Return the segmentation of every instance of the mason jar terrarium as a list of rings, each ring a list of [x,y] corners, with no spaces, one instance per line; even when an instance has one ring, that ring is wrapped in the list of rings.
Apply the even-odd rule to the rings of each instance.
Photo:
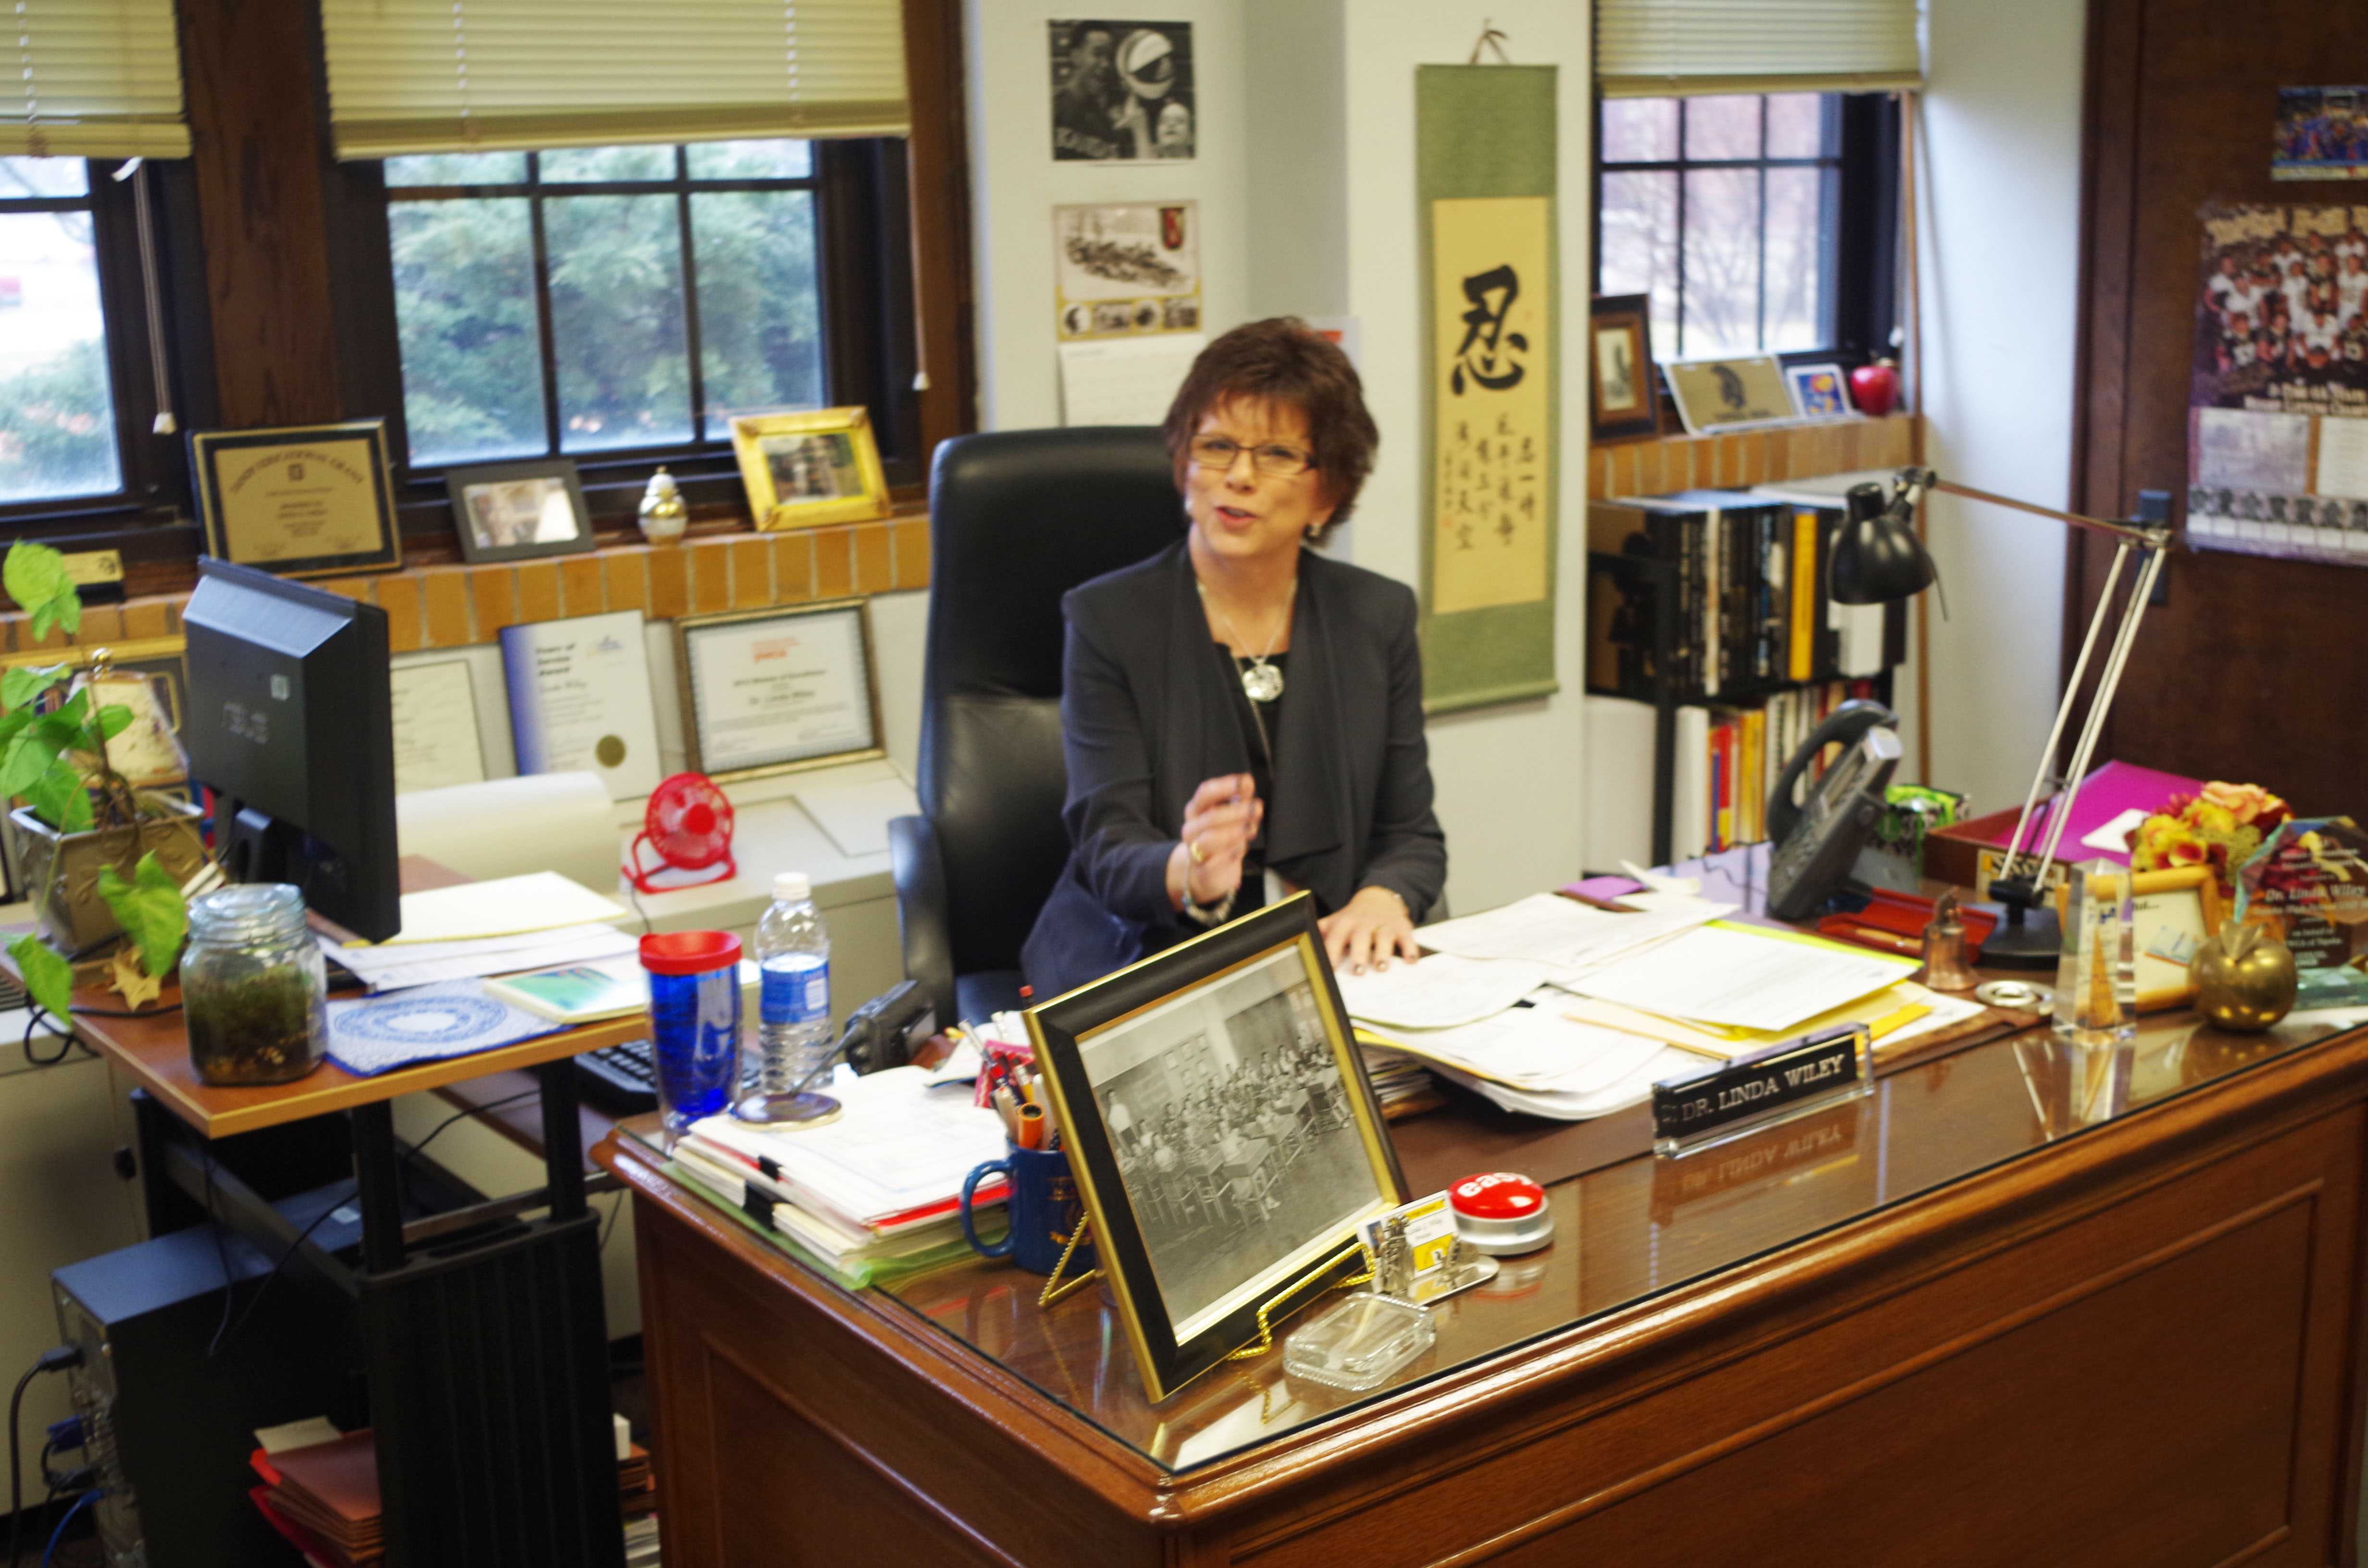
[[[226,887],[197,899],[189,905],[189,939],[180,968],[185,1017],[193,1066],[201,1081],[217,1086],[280,1084],[304,1076],[323,1061],[326,1040],[325,961],[306,924],[304,903],[298,889],[283,883]]]

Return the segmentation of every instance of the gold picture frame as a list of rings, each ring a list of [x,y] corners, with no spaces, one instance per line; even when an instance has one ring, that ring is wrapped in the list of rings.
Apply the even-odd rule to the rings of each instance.
[[[867,599],[849,598],[809,604],[677,618],[675,624],[677,681],[689,767],[723,784],[881,757],[886,756]],[[728,751],[706,732],[717,717],[710,692],[729,692],[763,708],[787,709],[796,694],[786,690],[770,705],[766,699],[764,665],[784,660],[777,682],[817,678],[811,660],[791,667],[799,623],[811,623],[818,637],[814,657],[827,660],[832,651],[827,632],[843,621],[854,629],[853,674],[861,685],[860,709],[866,727],[855,744],[840,744],[805,735],[748,733],[747,714],[737,714]],[[778,631],[771,646],[746,639]],[[794,728],[797,715],[783,711],[780,724]],[[720,661],[711,672],[708,659]]]
[[[1026,1012],[1031,1041],[1087,1210],[1100,1269],[1109,1278],[1150,1401],[1160,1403],[1242,1349],[1280,1341],[1283,1318],[1363,1270],[1357,1225],[1399,1206],[1409,1195],[1321,942],[1313,901],[1304,892],[1165,950]]]
[[[383,418],[370,418],[326,425],[190,433],[191,476],[208,555],[298,579],[400,568],[402,551]]]
[[[866,408],[852,406],[811,411],[736,415],[732,420],[733,444],[757,529],[771,531],[879,518],[890,514],[887,483]]]

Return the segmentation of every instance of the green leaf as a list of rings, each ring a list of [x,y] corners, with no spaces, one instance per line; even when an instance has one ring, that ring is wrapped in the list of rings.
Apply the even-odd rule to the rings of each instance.
[[[29,617],[36,639],[45,635],[52,626],[63,626],[70,633],[80,629],[80,601],[68,574],[63,557],[56,549],[29,540],[20,540],[12,547],[0,566],[0,585]]]
[[[17,964],[26,988],[35,1003],[63,1025],[71,1017],[72,967],[36,935],[28,932],[11,942],[7,950]]]
[[[0,676],[0,706],[12,710],[22,708],[39,695],[68,677],[73,668],[65,664],[49,666],[17,665],[7,668]]]
[[[143,854],[136,864],[133,880],[128,885],[112,866],[101,866],[97,880],[98,892],[140,951],[142,963],[151,976],[161,979],[172,970],[186,934],[188,919],[187,904],[176,883],[162,867],[153,852]]]
[[[17,709],[0,714],[0,744],[10,742],[33,724],[40,716],[29,709]]]
[[[42,822],[64,834],[89,830],[95,819],[86,789],[78,770],[62,758],[52,758],[43,772],[24,791],[29,804]]]
[[[0,800],[12,799],[26,792],[47,769],[57,755],[57,748],[48,744],[37,731],[16,735],[0,753]]]
[[[110,740],[124,731],[132,722],[133,713],[128,705],[111,704],[98,709],[94,718],[101,741]]]

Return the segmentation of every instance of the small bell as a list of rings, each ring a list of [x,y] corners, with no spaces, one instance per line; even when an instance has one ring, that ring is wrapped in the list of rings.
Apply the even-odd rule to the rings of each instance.
[[[1923,935],[1923,965],[1912,979],[1934,991],[1955,993],[1972,990],[1979,979],[1967,962],[1965,928],[1960,915],[1958,896],[1954,889],[1941,894]]]
[[[639,526],[645,539],[654,544],[679,541],[687,528],[688,510],[676,481],[662,465],[653,473],[639,508]]]

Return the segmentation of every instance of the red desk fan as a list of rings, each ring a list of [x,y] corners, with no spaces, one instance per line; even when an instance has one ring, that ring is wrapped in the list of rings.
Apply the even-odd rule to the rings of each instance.
[[[686,771],[665,778],[648,800],[643,828],[632,843],[630,863],[621,869],[638,892],[650,893],[703,885],[736,876],[736,866],[730,852],[735,815],[728,798],[706,775]],[[711,874],[655,881],[660,871],[700,872],[717,867]],[[643,868],[643,845],[653,848],[661,864]]]

